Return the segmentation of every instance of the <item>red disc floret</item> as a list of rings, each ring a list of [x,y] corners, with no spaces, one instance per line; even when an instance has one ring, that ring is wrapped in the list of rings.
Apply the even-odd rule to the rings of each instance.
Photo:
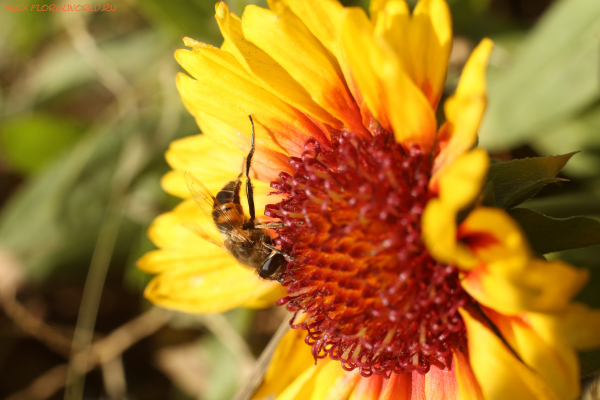
[[[430,196],[428,188],[431,171],[431,159],[416,146],[407,151],[390,134],[384,132],[366,140],[348,132],[335,136],[329,144],[310,138],[301,157],[291,157],[290,162],[296,171],[293,176],[282,171],[279,181],[270,183],[279,193],[289,194],[281,203],[266,206],[266,215],[283,220],[287,226],[279,230],[278,242],[292,258],[282,279],[289,295],[278,302],[294,313],[304,312],[306,318],[296,326],[307,331],[306,342],[311,345],[314,358],[330,357],[341,361],[344,368],[350,370],[358,368],[363,376],[382,375],[415,371],[426,373],[432,364],[447,369],[452,361],[452,351],[464,342],[466,331],[458,310],[472,300],[461,287],[457,268],[436,261],[429,255],[421,237],[421,215]]]

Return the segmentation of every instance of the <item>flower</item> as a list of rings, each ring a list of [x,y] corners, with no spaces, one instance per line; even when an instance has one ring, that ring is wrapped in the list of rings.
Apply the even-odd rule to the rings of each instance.
[[[262,399],[274,396],[279,399],[302,399],[307,398],[388,400],[389,399],[422,399],[441,398],[451,400],[465,398],[477,398],[477,393],[466,393],[464,388],[459,389],[456,379],[456,370],[462,368],[469,370],[468,363],[465,357],[457,358],[448,372],[434,367],[425,375],[417,372],[391,375],[389,379],[377,374],[367,378],[356,371],[345,371],[334,361],[330,359],[318,360],[316,367],[314,361],[305,350],[304,338],[301,331],[292,330],[285,335],[278,346],[261,385],[256,392],[252,399]]]
[[[301,399],[305,398],[352,399],[504,399],[513,397],[521,399],[575,399],[579,392],[578,360],[575,351],[590,349],[599,345],[600,313],[570,300],[586,277],[584,272],[576,270],[561,262],[544,262],[531,258],[523,236],[514,222],[499,210],[481,208],[468,217],[461,226],[464,230],[463,243],[471,254],[475,253],[488,260],[486,264],[479,264],[467,273],[461,281],[466,290],[479,304],[475,308],[459,310],[466,327],[466,343],[463,348],[452,350],[452,361],[443,368],[433,362],[425,375],[417,369],[391,374],[389,379],[382,379],[381,375],[363,377],[357,370],[343,371],[333,359],[319,359],[315,367],[313,359],[302,349],[305,345],[304,334],[295,330],[289,332],[279,344],[263,382],[253,398]],[[523,264],[518,263],[513,257],[522,257]],[[498,228],[488,230],[488,225]]]
[[[241,19],[230,13],[225,2],[216,4],[216,17],[225,41],[220,49],[185,37],[189,50],[177,50],[175,59],[192,75],[178,74],[177,85],[185,105],[204,133],[174,142],[165,157],[173,169],[161,181],[166,191],[185,199],[176,209],[157,218],[148,234],[159,248],[140,259],[139,268],[157,275],[146,288],[146,297],[162,306],[196,313],[219,312],[240,306],[263,307],[277,301],[295,313],[293,327],[302,329],[318,365],[303,372],[301,363],[293,366],[287,390],[281,382],[271,387],[267,378],[261,390],[288,399],[315,387],[310,397],[323,398],[330,383],[339,382],[338,390],[355,390],[357,397],[379,397],[380,390],[399,398],[451,398],[504,399],[512,395],[521,398],[574,399],[579,392],[578,367],[575,350],[600,346],[600,313],[571,300],[587,280],[587,272],[558,261],[549,262],[535,257],[518,225],[501,209],[483,206],[480,196],[490,160],[485,150],[476,147],[478,127],[485,108],[485,69],[493,43],[485,38],[473,52],[464,69],[455,94],[444,103],[445,122],[438,128],[435,113],[442,95],[452,40],[450,14],[445,0],[420,0],[411,14],[404,0],[372,0],[369,19],[361,8],[344,8],[334,0],[271,0],[270,10],[248,5]],[[261,280],[239,265],[229,253],[196,235],[187,225],[201,215],[184,182],[182,171],[189,171],[214,192],[238,175],[250,146],[250,114],[255,122],[257,143],[251,172],[259,218],[285,222],[274,241],[291,259],[281,277],[282,284]],[[311,378],[328,385],[304,386]],[[205,223],[203,231],[215,228]]]

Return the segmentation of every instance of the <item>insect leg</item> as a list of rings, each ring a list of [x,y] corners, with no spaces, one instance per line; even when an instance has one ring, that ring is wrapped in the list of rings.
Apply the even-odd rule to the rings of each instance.
[[[264,229],[276,229],[284,227],[286,225],[283,223],[278,223],[277,222],[273,223],[259,224],[255,225],[255,228]]]
[[[256,216],[255,211],[253,189],[249,175],[250,165],[251,167],[251,162],[255,149],[255,129],[253,120],[250,114],[249,118],[252,125],[252,132],[251,149],[246,159],[246,176],[247,180],[246,185],[246,193],[249,207],[250,219],[253,227]]]
[[[278,229],[287,226],[285,223],[277,222],[270,222],[272,223],[259,224],[255,225],[255,228],[264,229]],[[300,222],[296,222],[296,226],[300,226],[304,224],[301,220]]]
[[[285,258],[291,260],[289,261],[294,261],[294,259],[290,256],[287,253],[283,252],[275,247],[266,243],[263,243],[264,246],[271,250],[284,256]]]

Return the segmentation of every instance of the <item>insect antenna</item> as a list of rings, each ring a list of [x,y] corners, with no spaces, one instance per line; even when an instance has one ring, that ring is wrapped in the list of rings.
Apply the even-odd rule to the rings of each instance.
[[[250,222],[254,228],[255,218],[256,218],[254,200],[253,189],[251,181],[249,174],[252,158],[255,150],[255,128],[253,120],[251,115],[248,115],[252,126],[252,131],[251,148],[248,155],[246,159],[246,179],[247,177],[246,186],[246,192],[249,208],[250,217]]]

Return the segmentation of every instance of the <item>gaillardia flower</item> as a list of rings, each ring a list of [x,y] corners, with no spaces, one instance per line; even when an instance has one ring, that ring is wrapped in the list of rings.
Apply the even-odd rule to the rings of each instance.
[[[146,290],[147,298],[162,306],[196,313],[219,312],[240,306],[261,307],[278,302],[296,315],[292,322],[313,352],[293,350],[290,357],[277,356],[271,368],[289,371],[273,380],[267,376],[256,398],[273,394],[280,398],[509,399],[573,399],[579,394],[579,368],[575,350],[600,345],[600,314],[571,300],[587,280],[587,272],[558,261],[548,262],[534,254],[519,226],[502,209],[486,206],[482,194],[490,162],[486,151],[477,147],[477,130],[485,108],[485,67],[493,45],[487,38],[477,46],[465,66],[455,93],[444,104],[445,121],[438,127],[435,113],[442,94],[452,42],[450,13],[444,0],[420,0],[411,14],[405,0],[372,0],[369,18],[361,8],[343,8],[336,0],[271,0],[270,10],[248,5],[241,19],[230,13],[224,1],[216,4],[216,17],[224,38],[221,49],[184,37],[188,50],[177,50],[176,59],[191,76],[178,74],[177,85],[185,105],[204,133],[174,142],[165,156],[173,169],[162,181],[165,191],[185,199],[176,209],[157,218],[148,234],[159,248],[139,260],[140,269],[157,274]],[[256,125],[256,150],[251,168],[259,219],[284,222],[285,226],[273,232],[274,242],[290,259],[278,282],[261,280],[238,264],[228,252],[199,237],[188,225],[200,219],[200,212],[185,184],[182,171],[187,171],[215,192],[239,175],[250,146],[250,114]],[[298,331],[290,333],[282,348],[296,348]],[[302,372],[307,358],[322,359]],[[201,230],[215,230],[209,222]],[[276,366],[284,358],[288,367]]]

